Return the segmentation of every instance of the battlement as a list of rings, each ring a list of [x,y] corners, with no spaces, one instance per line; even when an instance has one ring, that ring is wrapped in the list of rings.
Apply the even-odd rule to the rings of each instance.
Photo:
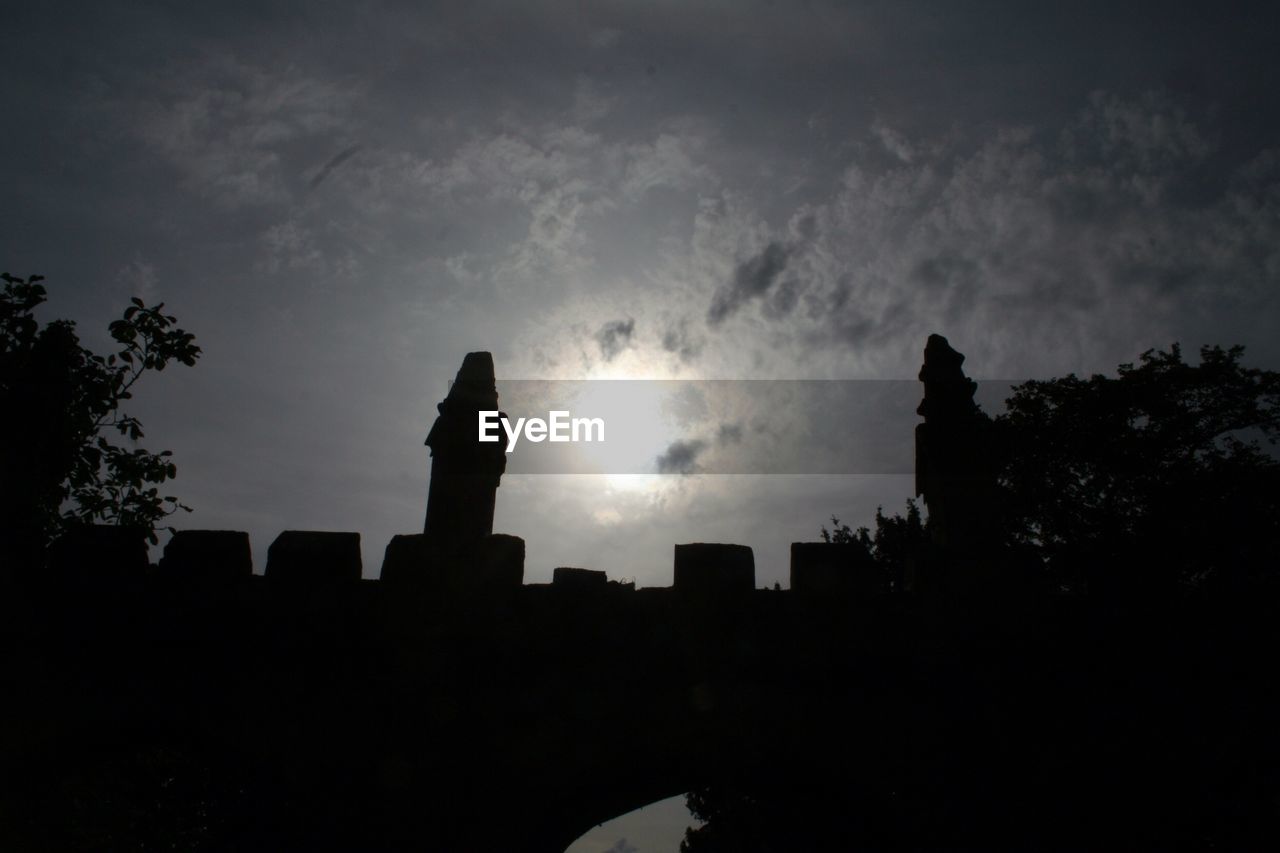
[[[638,592],[633,581],[610,580],[605,571],[578,567],[555,567],[551,584],[524,583],[525,546],[521,537],[492,533],[466,547],[437,542],[428,534],[397,535],[388,543],[378,579],[363,579],[359,532],[287,530],[270,544],[265,568],[259,577],[253,571],[249,533],[240,531],[181,529],[170,538],[157,565],[148,564],[144,530],[107,526],[87,526],[68,531],[49,557],[55,576],[78,582],[89,577],[104,582],[158,578],[167,583],[204,587],[261,581],[283,590],[321,589],[362,583],[397,591],[429,591],[443,597],[509,594],[521,589],[550,588],[554,593],[581,597]],[[692,543],[674,545],[671,587],[648,587],[643,592],[662,590],[692,601],[730,604],[756,589],[752,548],[740,544]],[[865,550],[855,545],[814,542],[791,544],[791,589],[805,595],[868,600],[888,592]]]
[[[994,473],[974,467],[988,422],[972,402],[975,386],[959,367],[965,358],[938,335],[930,336],[920,377],[925,391],[918,412],[926,421],[917,428],[917,485],[930,509],[932,549],[919,548],[910,565],[894,567],[892,577],[862,543],[796,542],[791,545],[790,588],[810,601],[873,602],[888,595],[956,588],[957,576],[944,566],[958,557],[974,565],[993,553],[989,519]],[[518,594],[524,588],[525,541],[492,531],[496,495],[507,461],[501,448],[477,438],[476,417],[500,413],[492,355],[484,351],[467,354],[426,440],[433,458],[423,533],[397,535],[387,544],[376,584],[409,597],[475,601]],[[360,533],[291,530],[280,533],[269,547],[263,577],[278,590],[333,589],[362,581]],[[753,549],[741,544],[695,542],[675,545],[669,594],[708,607],[731,607],[756,588]],[[48,555],[56,574],[93,582],[144,578],[149,574],[143,530],[88,527],[69,531]],[[254,576],[247,532],[190,530],[175,533],[154,571],[170,582],[204,586],[234,583]],[[636,591],[634,584],[613,582],[599,569],[557,567],[550,588],[554,594],[588,599],[599,594]]]

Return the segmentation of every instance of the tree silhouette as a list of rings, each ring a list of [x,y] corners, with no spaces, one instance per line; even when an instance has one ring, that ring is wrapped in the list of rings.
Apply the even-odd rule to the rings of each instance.
[[[1073,591],[1116,584],[1154,589],[1161,586],[1236,586],[1274,578],[1272,555],[1280,545],[1280,463],[1268,449],[1280,435],[1280,373],[1242,366],[1243,347],[1204,346],[1199,365],[1186,364],[1176,343],[1168,352],[1149,350],[1135,364],[1120,364],[1115,378],[1098,374],[1082,380],[1074,375],[1019,384],[994,422],[1001,504],[987,508],[998,519],[1006,544],[1047,569],[1053,585]],[[900,568],[927,529],[913,500],[905,516],[886,517],[878,508],[874,534],[866,526],[855,529],[833,517],[833,529],[821,528],[823,541],[861,543],[881,567]]]
[[[718,853],[722,851],[763,851],[771,849],[771,843],[761,835],[761,830],[769,823],[760,811],[757,798],[748,793],[719,786],[709,786],[689,792],[686,796],[686,804],[692,816],[703,823],[701,827],[688,827],[679,848],[681,853]]]
[[[1198,365],[1186,364],[1176,343],[1168,352],[1149,350],[1134,364],[1120,364],[1116,376],[1064,377],[1018,385],[995,423],[1001,505],[987,508],[998,516],[1006,546],[1045,568],[1057,588],[1093,594],[1120,590],[1149,599],[1178,588],[1191,595],[1226,590],[1271,593],[1251,598],[1228,599],[1230,608],[1194,610],[1216,631],[1254,631],[1260,627],[1231,624],[1262,602],[1274,602],[1278,579],[1274,555],[1280,551],[1280,463],[1268,448],[1280,434],[1280,373],[1243,367],[1243,347],[1203,347]],[[829,792],[711,786],[690,792],[686,802],[702,826],[687,830],[682,853],[709,853],[722,850],[849,849],[851,828],[863,813],[882,811],[872,788],[842,803],[835,783]],[[876,512],[874,533],[866,526],[855,529],[833,516],[820,535],[825,542],[861,544],[881,567],[897,567],[926,539],[916,502],[908,501],[906,517]],[[985,797],[978,785],[971,794],[962,788],[946,791],[945,802],[965,804],[949,816],[936,799],[908,803],[887,836],[871,827],[867,847],[914,849],[914,839],[951,838],[954,814],[981,807]],[[1148,621],[1140,607],[1121,607],[1117,621],[1108,623],[1106,606],[1092,611],[1094,629],[1114,642],[1159,635],[1159,624]],[[1262,671],[1273,646],[1235,646],[1236,660],[1214,660],[1214,667],[1236,666],[1238,672]],[[1076,748],[1054,731],[1035,732],[1041,749],[1065,766]],[[1212,719],[1218,705],[1210,689],[1186,701],[1194,720]],[[1086,794],[1079,781],[1067,773],[1044,799],[1070,801]],[[1229,823],[1211,823],[1223,803],[1211,797],[1195,804],[1210,833],[1229,832]],[[1096,722],[1090,736],[1118,751],[1125,740]],[[1174,656],[1174,669],[1158,673],[1187,690],[1179,667],[1196,658]],[[981,821],[965,830],[991,834],[993,850],[1005,827]],[[1198,743],[1174,742],[1169,748],[1193,756]],[[1146,702],[1139,688],[1129,698]],[[1035,720],[1020,722],[1034,732]]]
[[[32,312],[48,298],[40,275],[21,279],[4,273],[0,304],[0,399],[5,416],[0,419],[0,465],[4,482],[0,517],[9,545],[23,550],[43,545],[69,525],[97,522],[146,528],[155,543],[155,527],[162,518],[184,507],[174,496],[161,495],[157,487],[177,474],[169,450],[154,454],[136,446],[143,433],[141,422],[120,410],[135,385],[147,371],[162,371],[170,361],[192,366],[201,353],[192,335],[175,326],[176,318],[163,312],[163,303],[149,307],[136,297],[108,330],[120,349],[104,357],[81,346],[72,321],[57,320],[41,326]]]
[[[911,545],[924,539],[927,530],[915,499],[907,499],[907,516],[896,514],[889,516],[884,515],[882,507],[877,507],[875,519],[875,534],[866,525],[855,530],[832,515],[832,529],[828,530],[824,525],[819,532],[822,540],[829,543],[859,543],[865,547],[878,564],[886,566],[901,566]]]
[[[1036,551],[1063,586],[1081,585],[1082,574],[1142,574],[1139,583],[1229,584],[1265,575],[1280,538],[1280,463],[1264,448],[1280,435],[1280,373],[1242,367],[1243,347],[1203,347],[1199,366],[1186,364],[1176,343],[1169,352],[1146,351],[1137,365],[1121,364],[1116,378],[1099,375],[1028,382],[1016,387],[996,425],[1005,456],[1000,467],[1005,529],[1010,542]]]
[[[886,517],[882,507],[877,507],[874,534],[865,525],[855,530],[835,516],[831,517],[832,529],[822,526],[820,536],[824,542],[840,544],[859,544],[864,548],[886,581],[886,589],[900,590],[900,584],[910,552],[926,540],[927,530],[918,505],[913,498],[906,501],[907,512],[905,516],[898,514]]]

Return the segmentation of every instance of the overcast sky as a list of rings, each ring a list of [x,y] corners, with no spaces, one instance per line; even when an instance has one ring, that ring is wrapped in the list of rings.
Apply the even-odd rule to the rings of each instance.
[[[249,530],[260,572],[267,544],[284,528],[360,531],[368,576],[376,575],[389,536],[421,529],[430,464],[423,439],[466,351],[492,350],[501,378],[914,379],[928,333],[946,334],[978,379],[1110,370],[1153,346],[1245,343],[1251,365],[1280,368],[1280,97],[1280,24],[1274,3],[768,2],[271,3],[28,3],[3,14],[0,267],[49,277],[48,317],[74,317],[88,346],[107,350],[106,325],[134,295],[166,303],[206,351],[198,366],[154,376],[135,401],[151,449],[172,448],[180,471],[174,490],[197,510],[177,525]],[[655,478],[507,476],[499,492],[496,529],[528,540],[527,581],[547,581],[554,565],[588,566],[650,585],[670,584],[672,544],[687,541],[735,541],[755,547],[759,582],[787,581],[787,543],[814,538],[827,515],[868,524],[878,502],[897,509],[911,492],[910,477],[693,476]]]
[[[463,4],[309,3],[304,15],[258,0],[199,8],[153,4],[35,5],[7,12],[3,94],[5,187],[0,266],[49,277],[50,315],[77,318],[87,344],[106,349],[105,325],[133,295],[164,301],[206,350],[197,368],[155,376],[136,401],[152,449],[173,448],[181,472],[175,488],[197,510],[181,526],[248,529],[258,556],[283,528],[360,530],[370,576],[391,534],[420,530],[429,466],[423,438],[465,352],[492,350],[500,378],[914,378],[928,332],[947,335],[979,379],[1108,370],[1153,346],[1246,343],[1252,364],[1280,362],[1280,111],[1275,107],[1280,26],[1266,4],[1136,4],[916,3],[545,3]],[[880,501],[897,508],[910,493],[910,478],[668,477],[657,480],[508,476],[499,494],[497,528],[528,539],[528,580],[547,580],[554,565],[588,565],[651,584],[668,584],[674,541],[741,541],[756,548],[760,582],[785,581],[787,543],[812,537],[830,513],[863,524]]]
[[[371,575],[391,534],[420,530],[430,461],[422,441],[464,353],[488,348],[504,378],[914,378],[928,332],[947,334],[979,379],[1108,370],[1153,346],[1245,343],[1253,364],[1277,367],[1280,263],[1280,116],[1275,95],[1279,25],[1267,4],[1143,4],[909,3],[708,3],[308,4],[304,15],[258,0],[240,5],[34,4],[7,12],[3,94],[4,205],[0,266],[49,277],[49,315],[77,318],[86,343],[106,349],[105,325],[133,295],[164,301],[206,350],[198,367],[155,376],[136,401],[152,447],[176,451],[179,494],[197,510],[180,525],[248,529],[259,557],[281,528],[357,529]],[[647,583],[668,583],[674,541],[739,541],[756,547],[760,581],[786,580],[786,543],[811,538],[829,513],[866,523],[881,500],[897,508],[910,493],[909,478],[671,477],[654,480],[508,476],[498,496],[498,528],[529,541],[528,580],[546,580],[555,564],[588,565]]]

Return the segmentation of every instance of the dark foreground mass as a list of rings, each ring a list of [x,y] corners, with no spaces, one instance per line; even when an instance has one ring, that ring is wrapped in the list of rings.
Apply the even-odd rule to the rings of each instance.
[[[191,577],[163,571],[117,576],[98,567],[14,578],[5,609],[1,840],[5,850],[558,850],[595,823],[654,800],[697,788],[723,792],[727,803],[756,803],[747,819],[720,823],[746,831],[756,849],[1251,849],[1273,834],[1280,792],[1275,597],[1188,594],[1139,599],[966,592],[948,587],[861,597],[760,590],[721,595],[569,582],[485,592],[334,578]]]

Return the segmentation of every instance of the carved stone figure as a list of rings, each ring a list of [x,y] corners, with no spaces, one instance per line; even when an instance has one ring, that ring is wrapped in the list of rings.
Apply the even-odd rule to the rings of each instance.
[[[505,444],[501,442],[478,442],[478,412],[499,409],[492,356],[487,352],[472,352],[467,355],[446,398],[438,404],[438,416],[425,442],[431,449],[432,467],[424,531],[436,547],[449,551],[472,544],[492,533],[496,493],[506,463]]]
[[[917,410],[926,420],[916,427],[916,493],[923,496],[928,509],[931,536],[935,543],[953,550],[970,551],[990,545],[998,536],[998,516],[996,504],[996,468],[991,441],[992,422],[973,400],[978,384],[963,374],[964,356],[952,348],[944,337],[933,333],[928,339],[919,378],[924,384],[924,398]]]

